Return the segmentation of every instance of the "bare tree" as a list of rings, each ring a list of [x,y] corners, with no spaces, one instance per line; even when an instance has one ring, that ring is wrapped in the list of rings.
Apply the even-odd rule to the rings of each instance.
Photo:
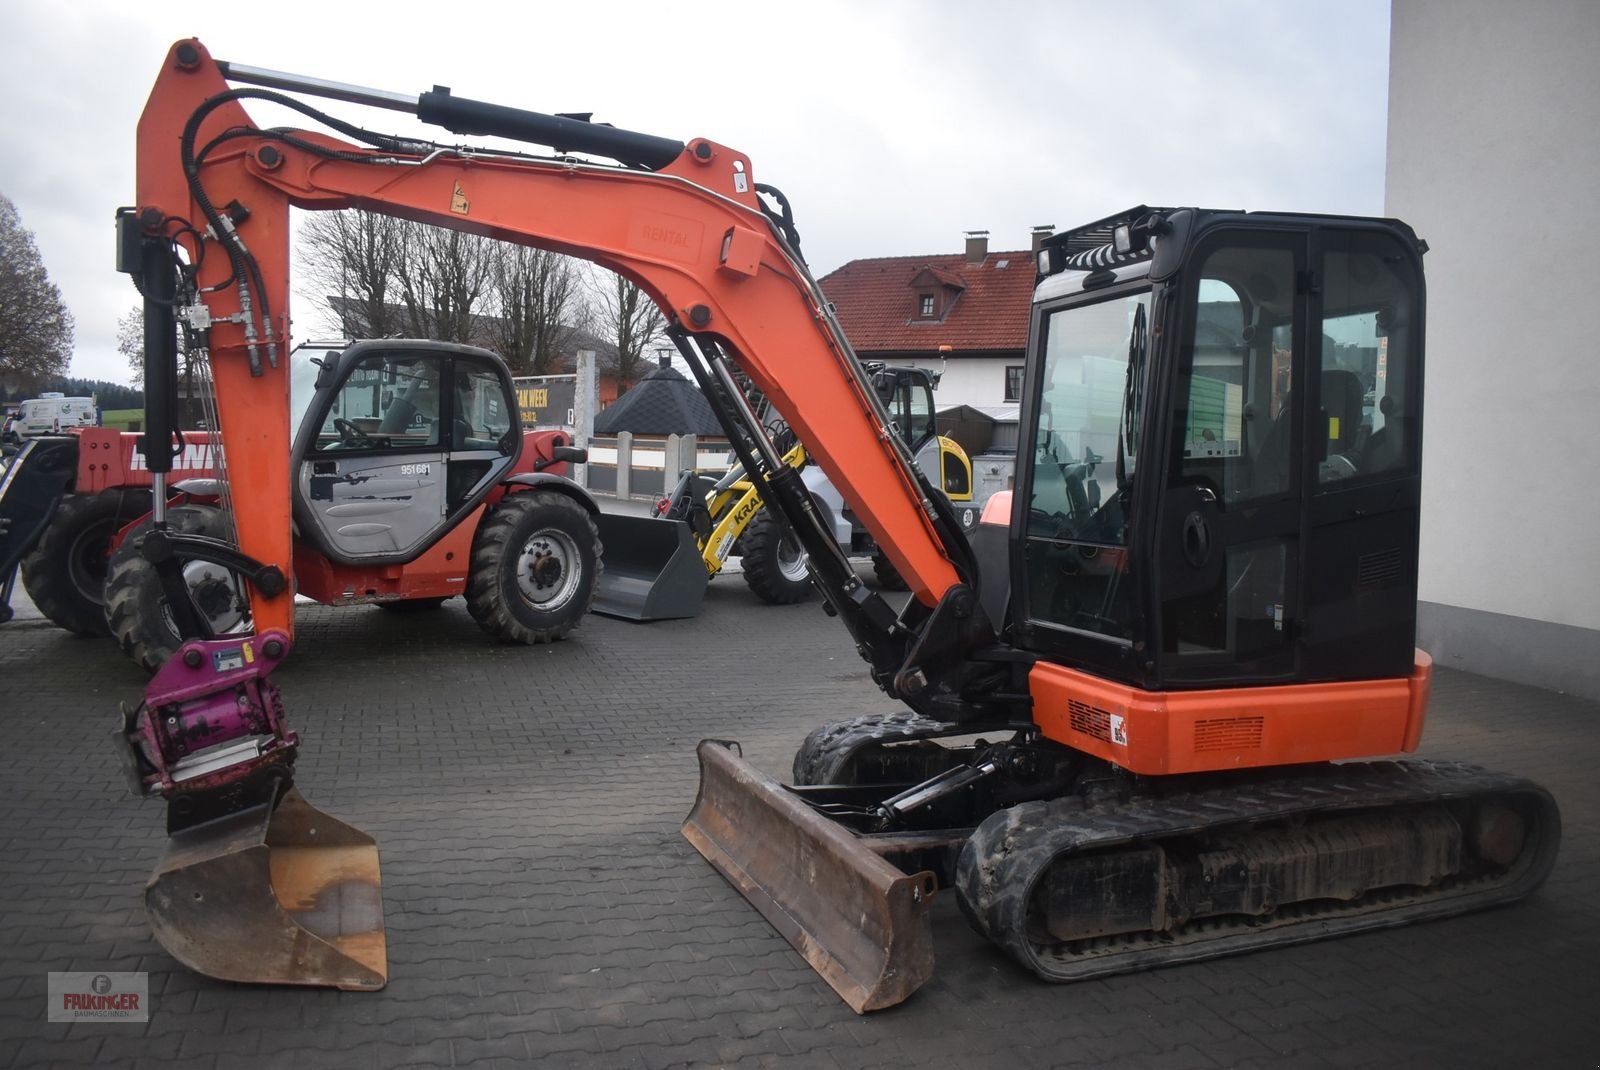
[[[12,202],[0,194],[0,380],[31,388],[40,381],[66,373],[74,343],[74,320],[64,304],[58,287],[50,280],[36,246],[33,234],[22,226],[20,216]]]
[[[580,275],[572,259],[557,253],[497,242],[493,258],[491,288],[495,315],[487,324],[487,342],[504,356],[515,372],[538,375],[559,371],[558,362],[582,316]]]
[[[412,336],[459,342],[472,342],[477,331],[475,316],[483,313],[480,303],[489,286],[493,260],[491,239],[419,223],[403,222],[401,231],[403,239],[395,273],[398,295],[404,310],[404,328]]]
[[[391,336],[400,332],[401,320],[397,306],[392,303],[402,247],[402,221],[367,211],[354,210],[314,213],[305,221],[300,237],[303,271],[318,292],[317,300],[345,336],[353,338]]]
[[[141,307],[135,306],[117,320],[117,351],[128,360],[131,381],[136,387],[143,384],[145,363],[144,358],[144,328],[143,311]]]
[[[595,330],[615,343],[616,352],[611,370],[617,376],[619,392],[628,389],[648,372],[650,363],[647,352],[666,326],[660,308],[641,289],[621,275],[597,272],[593,285]]]

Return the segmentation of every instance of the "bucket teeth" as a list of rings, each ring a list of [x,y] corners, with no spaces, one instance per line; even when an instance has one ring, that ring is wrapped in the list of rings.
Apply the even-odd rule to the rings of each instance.
[[[204,975],[230,981],[334,987],[347,990],[377,990],[386,984],[387,966],[378,852],[373,838],[315,809],[292,787],[275,805],[263,804],[174,833],[145,890],[146,907],[157,939],[179,962]]]
[[[791,944],[857,1013],[893,1006],[905,1000],[932,975],[933,959],[929,906],[937,884],[933,873],[904,874],[861,843],[854,835],[818,814],[776,781],[744,761],[729,744],[706,739],[698,747],[701,775],[698,799],[683,826],[683,835]]]

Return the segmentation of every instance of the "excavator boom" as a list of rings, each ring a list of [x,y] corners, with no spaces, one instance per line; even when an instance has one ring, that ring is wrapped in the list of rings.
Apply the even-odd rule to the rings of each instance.
[[[923,702],[958,702],[974,681],[942,678],[949,643],[923,645],[919,622],[938,615],[952,591],[966,591],[974,569],[952,510],[917,470],[797,251],[799,241],[781,194],[757,185],[747,156],[708,140],[678,141],[455,97],[445,88],[409,97],[217,61],[195,40],[172,46],[138,125],[137,205],[119,213],[119,266],[135,278],[146,301],[147,378],[153,398],[144,449],[155,484],[153,526],[140,551],[156,565],[176,616],[186,607],[178,559],[211,561],[248,580],[255,633],[271,636],[272,659],[249,661],[259,642],[186,644],[153,683],[124,730],[141,792],[166,798],[173,840],[146,897],[159,937],[172,952],[205,972],[237,979],[371,987],[384,983],[376,846],[362,834],[314,810],[291,786],[296,745],[267,676],[292,639],[288,360],[290,211],[359,208],[585,258],[631,279],[665,311],[674,340],[733,436],[735,451],[809,554],[813,573],[832,609],[851,627],[881,686]],[[219,478],[251,491],[232,498],[237,544],[170,531],[164,516],[179,324],[212,367],[220,427]],[[912,612],[901,615],[864,588],[736,384],[733,364],[783,415],[915,592]],[[404,111],[460,134],[489,134],[554,148],[553,156],[453,147],[370,133],[332,118],[281,90]],[[255,126],[244,105],[257,102],[290,108],[343,135]],[[362,907],[331,936],[314,928],[306,897],[326,890]],[[261,716],[216,720],[207,711],[226,708],[241,673],[261,700]],[[992,639],[967,596],[947,637]],[[229,927],[173,891],[192,889],[240,920]],[[321,949],[308,957],[249,956],[255,945]],[[340,830],[339,842],[308,839],[318,827]],[[195,741],[203,743],[204,777],[194,773]],[[577,159],[573,151],[610,157],[611,164]]]

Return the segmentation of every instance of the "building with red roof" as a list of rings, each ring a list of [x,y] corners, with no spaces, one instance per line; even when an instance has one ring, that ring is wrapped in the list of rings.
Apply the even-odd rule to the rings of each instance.
[[[1035,255],[1029,250],[989,252],[987,231],[968,232],[965,253],[871,258],[851,261],[818,280],[859,357],[944,371],[936,402],[942,410],[960,405],[992,407],[1016,404],[1020,399],[1030,305],[1035,279]],[[1052,228],[1037,227],[1033,235],[1033,250]]]

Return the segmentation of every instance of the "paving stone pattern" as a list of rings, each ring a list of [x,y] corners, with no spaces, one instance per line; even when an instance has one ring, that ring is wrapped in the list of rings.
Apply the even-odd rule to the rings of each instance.
[[[761,766],[782,774],[804,732],[822,720],[886,709],[840,625],[813,606],[760,605],[735,577],[714,582],[699,620],[639,626],[592,617],[572,641],[532,650],[491,644],[456,600],[428,616],[302,607],[296,655],[278,677],[304,746],[297,779],[312,803],[378,836],[382,850],[391,982],[380,994],[229,985],[185,972],[154,943],[139,892],[163,845],[161,807],[130,798],[110,740],[118,702],[134,697],[143,676],[106,641],[77,640],[36,620],[0,630],[0,1067],[89,1064],[177,1067],[596,1066],[999,1067],[1072,1066],[1590,1067],[1600,1064],[1600,908],[1596,902],[1600,704],[1447,671],[1439,672],[1424,754],[1483,763],[1531,775],[1553,789],[1565,812],[1565,840],[1554,876],[1534,899],[1514,907],[1416,927],[1063,987],[1040,984],[969,931],[948,894],[936,905],[937,976],[901,1008],[859,1019],[678,835],[697,783],[693,746],[702,736],[735,737]],[[47,970],[148,970],[154,1011],[149,1025],[47,1024],[44,997]]]

